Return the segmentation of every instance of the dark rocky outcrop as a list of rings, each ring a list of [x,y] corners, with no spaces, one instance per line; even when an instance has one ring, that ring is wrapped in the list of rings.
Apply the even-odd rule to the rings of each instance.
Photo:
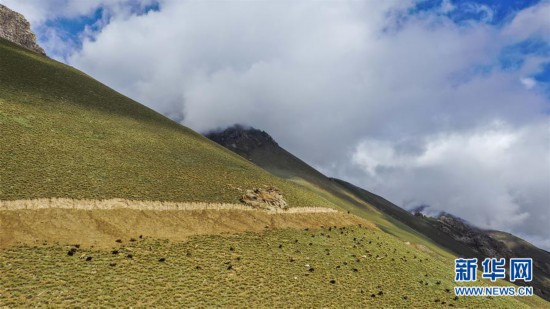
[[[31,30],[30,24],[24,16],[12,10],[1,4],[0,5],[0,37],[19,45],[32,51],[42,55],[46,55],[43,49],[37,44],[35,35]]]
[[[439,215],[435,223],[439,229],[452,237],[456,240],[466,245],[484,257],[488,257],[509,258],[514,257],[513,253],[500,241],[494,239],[485,233],[485,231],[471,225],[459,218],[449,214],[444,213]]]
[[[205,134],[206,137],[219,144],[233,151],[245,156],[250,154],[253,150],[267,146],[272,146],[277,147],[278,145],[269,134],[264,131],[252,128],[248,128],[238,124],[223,130],[215,131]]]

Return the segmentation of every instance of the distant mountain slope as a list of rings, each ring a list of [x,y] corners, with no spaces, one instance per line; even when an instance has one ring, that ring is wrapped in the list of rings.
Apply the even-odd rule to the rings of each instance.
[[[276,177],[194,132],[142,105],[116,92],[79,71],[60,63],[29,51],[0,38],[0,148],[0,200],[7,200],[55,197],[87,199],[125,198],[135,200],[147,200],[215,202],[239,202],[243,190],[266,185],[281,189],[290,206],[322,206],[335,207],[332,203],[305,188]]]
[[[409,227],[427,237],[436,243],[450,250],[459,256],[472,257],[477,256],[476,252],[469,247],[457,241],[452,237],[436,228],[421,218],[415,216],[385,199],[377,195],[342,180],[334,179],[337,182],[348,189],[354,194],[375,207],[385,214]]]
[[[314,184],[330,187],[334,184],[325,176],[301,160],[278,145],[269,134],[264,131],[237,125],[221,131],[208,132],[205,136],[213,141],[238,154],[276,175],[287,178],[299,177]],[[331,188],[336,190],[336,187]]]
[[[528,242],[511,234],[499,231],[494,231],[490,230],[485,233],[494,239],[501,241],[505,245],[507,249],[516,254],[516,252],[522,256],[532,257],[536,260],[544,261],[539,266],[546,274],[550,274],[550,252],[540,249]]]
[[[372,221],[377,211],[382,213],[391,223],[396,224],[401,228],[408,228],[425,236],[457,254],[474,255],[473,251],[406,211],[380,197],[360,188],[341,180],[328,178],[278,145],[266,132],[251,128],[235,125],[224,130],[207,133],[205,136],[225,147],[239,154],[276,175],[290,179],[295,178],[303,179],[347,201],[354,206],[353,210],[362,209]],[[387,227],[381,226],[391,233]]]
[[[539,249],[524,241],[509,234],[494,231],[486,233],[465,225],[459,225],[456,220],[452,225],[449,220],[440,221],[422,216],[416,216],[379,196],[342,180],[327,177],[279,146],[266,132],[237,125],[226,129],[206,134],[208,138],[239,154],[276,175],[287,178],[301,178],[347,201],[356,208],[349,209],[378,224],[381,228],[390,233],[395,233],[397,228],[411,231],[420,235],[459,256],[483,258],[487,256],[508,252],[505,257],[517,257],[530,256],[535,260],[537,278],[535,283],[537,294],[550,301],[550,276],[546,270],[550,262],[550,256],[546,251]],[[390,224],[386,224],[375,217],[376,213],[366,207],[365,203],[383,214]]]
[[[523,257],[532,258],[534,262],[534,271],[535,275],[533,279],[534,286],[537,294],[550,301],[550,253],[533,245],[526,241],[511,234],[499,231],[489,230],[484,230],[473,226],[456,217],[449,214],[443,214],[435,218],[426,218],[426,221],[445,233],[474,250],[475,252],[483,257],[502,257],[506,258],[519,257]]]

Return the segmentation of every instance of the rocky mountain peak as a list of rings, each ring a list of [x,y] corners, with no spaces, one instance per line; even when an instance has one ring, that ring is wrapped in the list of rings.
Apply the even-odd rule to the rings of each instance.
[[[249,153],[251,151],[258,148],[269,146],[277,147],[278,145],[269,134],[261,130],[236,124],[223,130],[220,130],[207,133],[205,136],[215,142],[229,149],[239,152]]]
[[[437,221],[439,229],[457,240],[467,245],[475,251],[485,257],[500,257],[507,258],[514,257],[513,253],[506,247],[504,243],[493,238],[486,233],[488,232],[472,225],[460,218],[447,213],[442,213],[437,217]]]
[[[46,55],[43,49],[36,42],[36,36],[31,30],[30,24],[24,16],[12,10],[1,4],[0,5],[0,37],[26,48],[39,54]]]

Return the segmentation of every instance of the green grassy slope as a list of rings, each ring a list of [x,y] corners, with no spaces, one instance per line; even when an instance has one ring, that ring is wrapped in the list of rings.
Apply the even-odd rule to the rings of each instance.
[[[270,230],[261,234],[251,233],[227,236],[197,236],[184,243],[163,241],[148,238],[118,245],[115,253],[79,248],[73,256],[66,255],[71,246],[45,245],[14,247],[0,252],[0,302],[10,307],[53,306],[96,306],[121,307],[126,306],[151,307],[270,307],[423,308],[441,307],[480,308],[543,308],[547,304],[539,298],[507,298],[455,297],[452,291],[454,284],[452,267],[448,264],[453,262],[429,251],[406,245],[401,240],[375,229],[355,226],[351,227],[314,230]],[[34,266],[32,273],[24,270],[31,262]],[[80,256],[93,258],[87,262]],[[497,285],[510,285],[498,281]]]
[[[334,199],[336,204],[342,208],[371,221],[384,231],[406,241],[426,246],[443,256],[450,258],[454,256],[473,257],[484,258],[471,248],[455,239],[432,224],[429,219],[418,217],[377,195],[344,181],[327,177],[281,147],[265,132],[254,129],[249,129],[239,126],[235,126],[222,131],[209,133],[206,136],[262,167],[274,174],[310,188],[327,199]],[[546,297],[545,292],[538,287],[548,286],[546,273],[537,273],[535,289],[537,294]],[[532,256],[535,260],[536,269],[548,269],[544,262],[543,268],[536,268],[549,258],[535,253],[531,255],[521,253],[516,256]],[[540,252],[539,248],[532,247]]]
[[[529,257],[533,259],[534,263],[534,273],[537,275],[532,279],[536,285],[542,288],[543,298],[550,301],[550,295],[548,295],[550,290],[550,252],[543,250],[524,240],[506,232],[496,231],[488,231],[487,234],[493,238],[500,241],[517,257]]]
[[[415,216],[385,199],[377,195],[341,180],[334,179],[332,180],[341,185],[360,198],[378,209],[390,218],[392,222],[398,222],[420,233],[441,246],[448,249],[461,256],[476,257],[477,255],[474,251],[454,239],[448,235],[430,225],[429,223],[422,219]]]
[[[269,150],[263,148],[251,153],[251,160],[279,177],[287,177],[295,183],[302,183],[297,179],[301,179],[321,189],[317,194],[324,194],[328,193],[339,200],[337,204],[341,207],[365,218],[371,221],[387,232],[411,241],[424,243],[433,247],[432,242],[456,255],[467,256],[476,256],[472,250],[401,208],[378,196],[344,181],[327,177],[283,149]]]
[[[215,132],[207,134],[206,136],[253,162],[277,176],[291,180],[296,183],[317,188],[317,194],[325,195],[327,199],[333,198],[340,207],[363,217],[375,223],[384,230],[405,239],[416,242],[420,241],[428,245],[434,242],[458,255],[469,256],[475,256],[475,252],[406,211],[379,197],[365,190],[343,181],[329,178],[278,145],[267,133],[254,129],[248,129],[238,126],[234,126],[222,132]]]
[[[379,196],[341,180],[335,180],[366,201],[375,206],[383,212],[426,236],[442,246],[456,252],[461,256],[484,258],[484,256],[466,245],[457,241],[447,241],[451,237],[438,228],[437,220],[429,217],[416,217],[385,199]],[[548,300],[550,300],[548,293],[550,290],[550,253],[544,250],[540,249],[524,240],[508,233],[497,231],[487,231],[486,234],[496,240],[502,242],[511,252],[511,257],[528,257],[533,259],[534,263],[534,271],[536,275],[531,285],[535,287],[535,293]]]
[[[0,199],[9,200],[48,197],[60,197],[104,199],[116,197],[139,200],[198,201],[203,202],[237,202],[242,194],[239,190],[266,185],[274,185],[280,188],[291,206],[335,206],[307,190],[272,175],[192,131],[110,89],[79,71],[45,57],[40,56],[0,39],[0,139]]]

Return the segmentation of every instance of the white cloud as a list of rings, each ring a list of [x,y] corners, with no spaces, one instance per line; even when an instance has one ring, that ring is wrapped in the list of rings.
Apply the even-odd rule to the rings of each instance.
[[[536,80],[532,78],[526,77],[522,77],[521,79],[520,77],[520,81],[526,88],[527,89],[532,89],[536,84]]]
[[[73,18],[90,15],[97,9],[101,8],[105,10],[110,14],[118,16],[129,16],[134,8],[144,7],[155,2],[154,0],[80,0],[76,1],[72,0],[51,0],[47,1],[39,0],[28,0],[24,1],[18,0],[0,0],[0,3],[22,14],[34,25],[40,25],[49,20],[54,20],[57,18]]]
[[[456,9],[456,5],[455,5],[449,0],[443,0],[441,4],[441,8],[440,8],[442,13],[446,14],[451,12],[455,10]]]
[[[469,3],[465,3],[463,7],[465,9],[469,11],[478,15],[480,20],[485,23],[488,23],[493,21],[494,16],[494,12],[489,6],[485,5],[478,4],[473,2]]]
[[[505,30],[505,34],[521,38],[527,38],[534,35],[544,36],[548,40],[550,37],[550,1],[543,1],[539,4],[531,7],[519,12],[514,19]]]
[[[149,6],[157,2],[154,0],[50,0],[46,1],[42,0],[0,0],[0,3],[19,13],[23,14],[31,24],[32,29],[37,35],[38,42],[45,50],[47,55],[52,58],[61,61],[65,61],[67,56],[79,49],[79,39],[72,39],[65,29],[50,27],[46,22],[55,22],[61,19],[65,19],[74,21],[80,18],[94,16],[96,10],[101,9],[101,15],[98,20],[94,22],[94,30],[90,29],[92,25],[88,25],[80,35],[80,39],[91,38],[95,35],[95,28],[100,29],[105,25],[109,23],[112,18],[119,20],[132,17],[137,13],[142,13]]]
[[[196,130],[202,131],[235,123],[247,124],[266,130],[287,149],[331,175],[347,179],[383,195],[403,206],[425,203],[463,217],[482,226],[520,233],[535,241],[549,237],[544,221],[548,221],[550,200],[547,190],[550,184],[548,133],[548,99],[528,89],[533,84],[529,79],[544,59],[527,58],[522,68],[516,72],[478,69],[494,64],[501,48],[550,29],[545,18],[548,2],[526,10],[502,28],[479,22],[460,27],[439,12],[458,9],[448,0],[434,13],[426,12],[404,18],[413,1],[327,2],[310,1],[234,2],[187,1],[164,0],[160,11],[138,16],[114,10],[110,22],[96,32],[88,33],[81,49],[74,52],[68,62],[122,92]],[[100,0],[70,9],[68,14],[82,14]],[[488,8],[473,7],[488,20],[494,17]]]
[[[400,151],[403,142],[366,140],[358,145],[352,157],[353,163],[368,172],[369,184],[372,189],[410,207],[426,204],[434,208],[457,214],[469,221],[480,226],[496,229],[504,229],[522,234],[538,235],[541,231],[545,231],[550,214],[548,188],[550,188],[550,123],[542,121],[519,128],[513,128],[501,123],[496,123],[470,131],[426,136],[423,141],[414,144],[422,150],[414,152]]]

